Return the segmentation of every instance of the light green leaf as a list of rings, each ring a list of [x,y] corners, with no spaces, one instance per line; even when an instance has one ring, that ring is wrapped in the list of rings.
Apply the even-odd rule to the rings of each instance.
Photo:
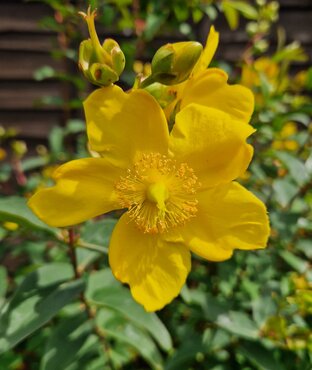
[[[77,297],[81,293],[84,288],[84,282],[80,280],[65,282],[72,277],[73,273],[70,265],[59,263],[53,263],[44,266],[33,272],[27,276],[18,288],[14,296],[3,308],[0,315],[0,353],[7,351],[43,325],[56,315],[60,309]]]
[[[277,306],[271,296],[260,296],[257,300],[253,301],[252,304],[253,317],[259,328],[266,322],[269,317],[275,315],[277,311]]]
[[[133,299],[129,290],[124,287],[118,282],[114,278],[109,269],[107,269],[91,275],[86,294],[91,303],[101,307],[108,307],[118,312],[123,316],[139,327],[148,331],[157,342],[163,349],[169,351],[172,347],[172,343],[170,335],[167,329],[157,316],[155,313],[148,313],[137,303]]]
[[[273,184],[274,196],[277,201],[282,207],[286,207],[293,198],[297,193],[299,189],[298,186],[294,185],[291,180],[287,177],[286,177],[282,179],[276,179]]]
[[[276,157],[280,160],[289,171],[290,174],[292,178],[299,186],[303,186],[309,179],[309,177],[307,169],[304,163],[302,162],[297,158],[290,154],[286,152],[285,152],[280,151],[275,153]]]
[[[16,196],[11,196],[4,198],[0,198],[0,221],[7,221],[14,222],[20,225],[33,229],[37,229],[46,231],[55,236],[58,231],[58,229],[50,227],[44,223],[35,216],[31,210],[27,205],[26,199]]]
[[[145,40],[149,41],[152,40],[159,31],[162,26],[166,20],[168,16],[168,12],[164,10],[163,12],[157,14],[153,13],[148,14],[146,21],[145,29],[144,32],[144,36]]]
[[[224,0],[222,3],[222,7],[224,14],[231,29],[231,30],[235,30],[238,26],[239,22],[239,14],[238,12],[233,6],[234,1],[232,1]]]
[[[27,171],[47,165],[49,162],[49,158],[47,157],[29,157],[22,161],[22,167],[23,171]]]
[[[217,319],[217,325],[218,325],[229,332],[243,338],[250,339],[255,339],[259,338],[259,331],[257,327],[254,322],[250,319],[248,315],[243,312],[231,311],[226,314],[219,315]]]
[[[300,273],[302,273],[306,272],[309,268],[309,263],[305,260],[301,258],[298,257],[292,253],[286,250],[283,250],[279,252],[280,255],[284,260],[286,262],[293,268]]]
[[[60,155],[59,154],[64,152],[64,137],[65,133],[64,128],[57,126],[56,126],[52,128],[52,129],[49,136],[49,144],[51,152],[56,156]]]
[[[231,6],[242,14],[245,18],[249,19],[254,20],[258,18],[258,13],[256,9],[251,5],[245,2],[241,1],[231,1]]]

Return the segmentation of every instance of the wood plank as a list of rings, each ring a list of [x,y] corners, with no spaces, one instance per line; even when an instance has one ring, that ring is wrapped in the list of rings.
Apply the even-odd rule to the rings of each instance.
[[[279,3],[282,8],[285,7],[296,7],[294,8],[308,7],[312,8],[312,4],[311,0],[279,0]]]
[[[12,127],[16,128],[17,132],[17,137],[32,138],[46,139],[51,129],[56,125],[60,125],[62,121],[62,111],[52,111],[50,110],[45,112],[35,111],[21,111],[17,112],[11,111],[0,111],[0,125],[6,128],[8,127]]]
[[[41,52],[47,52],[51,51],[52,47],[57,47],[56,35],[52,33],[43,34],[29,33],[23,33],[14,32],[7,34],[6,33],[2,34],[0,32],[0,50],[4,50],[8,51],[12,50],[16,51],[20,50],[21,51],[34,52],[32,51]]]
[[[49,97],[57,99],[62,96],[62,90],[67,86],[56,81],[44,81],[40,82],[26,81],[17,81],[15,82],[1,82],[0,87],[0,110],[11,110],[15,111],[28,109],[32,109],[35,107],[39,110],[48,110],[52,107],[39,104],[43,97]],[[53,104],[52,108],[56,108],[58,106]]]
[[[43,17],[49,16],[53,16],[53,10],[48,6],[44,4],[28,2],[26,3],[14,3],[6,2],[1,4],[0,21],[0,32],[23,32],[51,32],[38,26]]]
[[[312,8],[311,10],[303,11],[298,10],[289,12],[287,11],[281,11],[278,23],[274,26],[269,38],[274,42],[276,42],[277,36],[276,30],[277,26],[282,26],[286,31],[287,38],[288,42],[296,40],[302,43],[302,45],[307,45],[308,48],[311,48],[312,40],[311,26],[312,14]],[[214,23],[215,27],[220,33],[220,44],[225,43],[248,43],[248,37],[245,30],[246,20],[242,18],[240,20],[240,24],[238,29],[234,31],[230,30],[227,22],[224,16],[220,15]],[[211,23],[207,17],[202,23],[201,22],[198,28],[198,34],[200,41],[204,43],[210,28]]]
[[[3,80],[19,79],[22,80],[29,79],[33,79],[35,71],[42,67],[47,65],[50,66],[58,71],[64,70],[63,66],[61,61],[54,60],[48,53],[28,52],[9,50],[11,51],[6,51],[0,50],[0,79]]]

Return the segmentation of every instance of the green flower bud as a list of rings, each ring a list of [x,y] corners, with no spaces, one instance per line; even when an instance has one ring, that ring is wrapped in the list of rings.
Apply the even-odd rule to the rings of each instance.
[[[149,79],[143,81],[143,85],[149,84],[152,82],[158,82],[165,85],[169,85],[178,84],[186,80],[190,75],[202,52],[203,48],[201,44],[197,42],[179,42],[172,44],[167,44],[158,49],[153,58],[151,66],[152,70],[152,74],[147,78]]]
[[[94,21],[96,14],[95,10],[91,12],[90,7],[89,8],[87,14],[80,12],[79,14],[83,16],[88,26],[90,37],[90,39],[82,41],[79,48],[79,66],[86,79],[92,83],[99,86],[107,86],[117,81],[125,66],[125,57],[117,42],[112,39],[106,39],[102,45],[100,43],[95,28]]]
[[[145,88],[145,90],[149,92],[158,102],[161,107],[164,108],[168,106],[171,102],[175,100],[176,96],[176,93],[172,92],[170,87],[164,85],[156,82],[152,84]]]

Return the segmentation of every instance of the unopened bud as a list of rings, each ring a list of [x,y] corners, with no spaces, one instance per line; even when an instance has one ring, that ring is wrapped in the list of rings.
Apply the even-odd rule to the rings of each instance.
[[[152,84],[145,88],[145,90],[149,92],[158,102],[161,107],[164,108],[168,106],[171,102],[175,100],[176,96],[176,93],[171,91],[169,87],[162,84],[156,82]]]
[[[89,8],[87,14],[80,12],[83,17],[87,23],[90,35],[90,39],[81,42],[79,50],[79,66],[85,77],[92,83],[99,86],[108,86],[118,80],[120,75],[123,71],[125,66],[125,57],[117,42],[112,39],[106,39],[102,45],[100,43],[95,28],[94,21],[96,14],[95,10],[91,12],[90,7]]]
[[[13,151],[17,156],[22,157],[26,154],[27,150],[27,146],[25,142],[26,141],[19,140],[15,140],[11,142],[11,147]]]
[[[191,73],[202,52],[203,48],[201,44],[197,42],[180,42],[172,44],[167,44],[158,49],[153,58],[151,66],[152,72],[151,76],[149,78],[156,82],[166,85],[171,85],[180,83],[186,80]]]

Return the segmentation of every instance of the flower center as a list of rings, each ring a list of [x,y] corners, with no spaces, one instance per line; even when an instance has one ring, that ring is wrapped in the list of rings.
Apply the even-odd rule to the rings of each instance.
[[[127,175],[120,178],[115,185],[122,208],[127,208],[129,217],[133,220],[138,228],[145,233],[161,233],[166,231],[170,228],[183,224],[196,215],[197,211],[197,205],[196,192],[200,185],[192,169],[185,163],[179,164],[174,160],[158,153],[142,154],[142,157],[133,166],[127,170]]]

